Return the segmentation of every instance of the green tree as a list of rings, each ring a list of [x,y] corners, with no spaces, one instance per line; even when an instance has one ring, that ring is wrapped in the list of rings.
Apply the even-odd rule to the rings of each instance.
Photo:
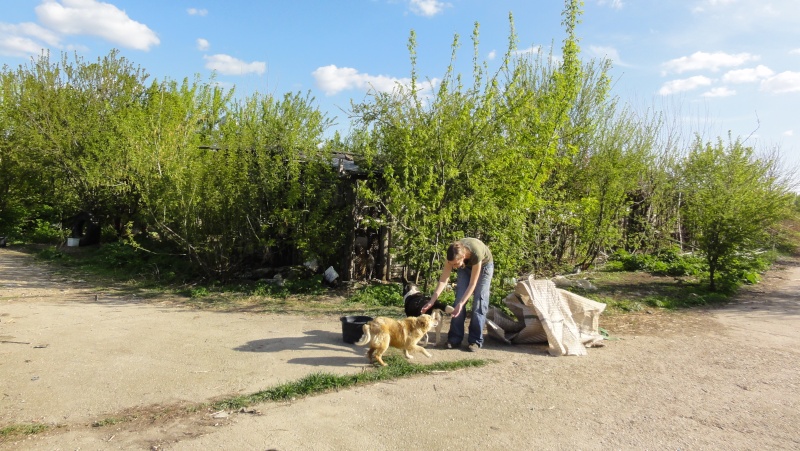
[[[34,182],[39,188],[38,199],[52,206],[60,218],[82,211],[94,214],[99,220],[108,222],[136,209],[139,201],[130,176],[130,149],[122,136],[129,114],[138,107],[147,74],[113,51],[91,64],[76,55],[71,61],[65,53],[58,61],[51,60],[49,54],[43,54],[28,65],[4,73],[3,93],[4,115],[8,139],[6,150],[10,159],[22,155],[28,159],[26,181],[19,180],[19,186]]]
[[[145,126],[134,141],[140,143],[137,170],[149,220],[163,236],[188,255],[204,275],[212,279],[225,279],[240,269],[247,262],[271,260],[277,254],[299,251],[299,257],[331,258],[341,240],[341,233],[335,229],[341,213],[333,208],[338,182],[327,150],[319,146],[329,121],[313,104],[313,98],[296,94],[287,94],[281,98],[256,94],[237,101],[233,93],[211,83],[184,80],[182,84],[170,81],[154,84],[148,90],[143,114]]]
[[[708,265],[711,291],[717,290],[717,274],[728,274],[735,269],[734,263],[736,259],[746,259],[755,251],[770,241],[769,230],[787,214],[791,201],[788,180],[780,175],[780,160],[774,155],[756,156],[752,148],[746,146],[739,140],[730,138],[727,144],[720,138],[714,143],[703,143],[698,137],[683,163],[682,172],[683,214],[685,227],[697,247],[704,255]]]

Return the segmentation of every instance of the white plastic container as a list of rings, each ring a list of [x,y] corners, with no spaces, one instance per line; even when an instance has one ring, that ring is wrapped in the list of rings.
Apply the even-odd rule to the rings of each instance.
[[[70,247],[75,247],[79,246],[80,238],[67,238],[67,246]]]

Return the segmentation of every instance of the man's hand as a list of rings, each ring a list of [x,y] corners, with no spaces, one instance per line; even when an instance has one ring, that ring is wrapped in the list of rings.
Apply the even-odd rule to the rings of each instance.
[[[462,308],[463,308],[463,304],[459,303],[454,306],[454,309],[451,314],[452,317],[458,317],[461,312]]]
[[[434,301],[430,301],[424,305],[421,309],[421,313],[425,313],[434,305]]]

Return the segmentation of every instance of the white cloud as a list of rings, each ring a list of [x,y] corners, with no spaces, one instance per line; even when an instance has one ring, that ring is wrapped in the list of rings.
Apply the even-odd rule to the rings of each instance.
[[[716,87],[702,94],[703,97],[727,97],[735,95],[737,92],[726,87]]]
[[[686,56],[671,60],[662,64],[664,74],[672,72],[679,73],[696,70],[710,70],[715,72],[724,67],[732,67],[739,66],[750,61],[758,60],[759,56],[747,53],[731,54],[721,52],[709,53],[697,51],[690,56]]]
[[[613,8],[616,9],[621,9],[624,5],[622,0],[598,0],[598,4],[602,6],[604,5],[608,5]]]
[[[340,68],[334,65],[328,65],[316,69],[312,74],[316,81],[317,86],[324,91],[326,95],[331,96],[343,91],[357,89],[365,92],[373,89],[379,92],[390,92],[398,88],[408,88],[411,82],[410,78],[399,78],[380,75],[376,76],[360,72],[356,69],[346,67]],[[418,87],[423,94],[431,92],[438,83],[439,79],[435,79],[420,83]]]
[[[316,69],[312,74],[316,81],[317,86],[323,90],[327,96],[334,95],[345,90],[358,89],[366,91],[372,88],[381,92],[391,92],[398,84],[403,85],[410,85],[410,79],[406,78],[397,78],[380,75],[376,76],[359,73],[357,69],[345,67],[340,68],[335,65],[328,65]]]
[[[202,38],[198,38],[196,41],[197,49],[201,51],[204,51],[209,49],[210,48],[210,44],[208,40]]]
[[[746,83],[755,82],[772,76],[775,73],[770,69],[764,65],[760,65],[755,68],[742,69],[729,71],[722,77],[722,81],[726,83]]]
[[[488,60],[492,61],[493,60],[495,59],[497,54],[496,50],[493,50],[489,52],[487,56]]]
[[[614,47],[600,46],[589,46],[589,52],[593,55],[598,58],[611,60],[615,65],[623,67],[629,67],[630,65],[625,63],[622,61],[618,51]]]
[[[794,131],[792,130],[788,130],[784,132],[783,131],[783,136],[785,136],[789,137],[794,136]]]
[[[43,47],[39,42],[23,36],[7,35],[0,33],[0,55],[18,57],[26,57],[38,54],[42,51]]]
[[[251,73],[255,73],[261,76],[266,70],[266,63],[256,61],[248,63],[228,55],[222,54],[217,54],[203,57],[206,61],[205,67],[224,75],[245,75]]]
[[[206,16],[209,12],[205,9],[189,8],[188,7],[187,12],[189,15],[193,15]]]
[[[760,89],[767,92],[774,93],[779,93],[800,92],[800,72],[785,71],[762,81]]]
[[[100,2],[96,0],[46,0],[35,8],[38,19],[45,26],[60,33],[68,35],[88,35],[97,36],[123,47],[146,51],[160,43],[158,36],[147,26],[129,18],[126,13],[112,4]]]
[[[14,24],[0,23],[0,55],[26,57],[39,54],[43,49],[51,46],[56,47],[60,47],[60,37],[56,34],[34,23],[26,22],[27,23]]]
[[[16,25],[0,23],[0,32],[7,32],[13,34],[30,36],[53,46],[59,45],[61,38],[50,30],[44,28],[37,24],[28,22],[16,24]]]
[[[713,82],[710,78],[703,76],[695,76],[685,79],[673,80],[665,83],[659,90],[659,95],[668,95],[680,92],[692,90],[702,86],[708,86]]]
[[[411,11],[415,14],[427,17],[432,17],[443,11],[445,7],[451,6],[450,4],[437,0],[409,0]]]
[[[794,49],[789,52],[791,54],[796,55],[800,55],[800,48],[796,49]]]
[[[513,53],[517,55],[534,55],[538,54],[541,50],[541,46],[532,46],[528,48],[514,51]]]

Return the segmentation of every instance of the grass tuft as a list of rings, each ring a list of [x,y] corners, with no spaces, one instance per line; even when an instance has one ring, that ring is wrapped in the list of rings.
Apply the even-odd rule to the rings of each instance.
[[[387,367],[378,367],[372,370],[350,375],[338,375],[327,373],[314,373],[293,382],[284,383],[268,389],[251,394],[239,396],[215,402],[210,407],[215,410],[235,410],[255,404],[266,402],[278,402],[289,401],[299,398],[341,389],[387,380],[408,377],[420,374],[428,374],[439,371],[451,371],[464,368],[478,367],[486,365],[489,361],[481,359],[469,359],[445,362],[438,362],[424,365],[412,364],[400,356],[386,356]]]
[[[21,424],[8,426],[0,429],[0,437],[5,438],[38,434],[49,429],[49,426],[42,424],[35,424]]]
[[[102,427],[109,426],[126,422],[131,420],[130,418],[124,417],[113,417],[97,421],[92,423],[92,427]]]

